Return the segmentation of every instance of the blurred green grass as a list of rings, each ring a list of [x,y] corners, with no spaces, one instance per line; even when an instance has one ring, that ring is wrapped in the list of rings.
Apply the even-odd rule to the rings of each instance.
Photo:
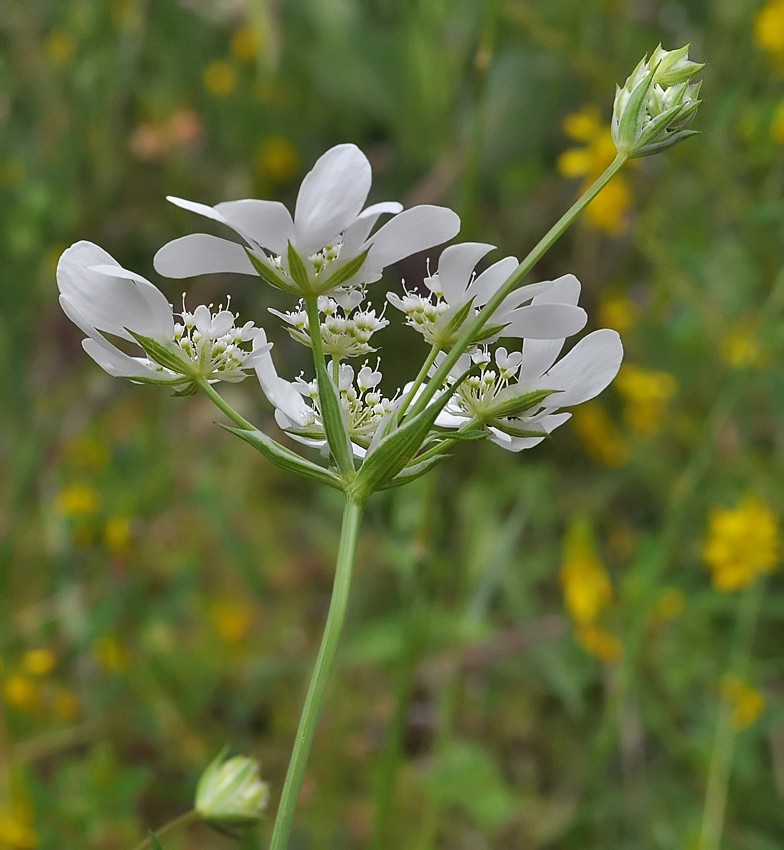
[[[54,266],[62,249],[87,237],[151,279],[154,250],[194,224],[163,199],[169,193],[209,203],[236,197],[273,197],[292,203],[298,181],[325,148],[342,140],[359,143],[374,164],[373,200],[446,203],[463,216],[461,238],[487,240],[521,256],[572,200],[581,181],[564,177],[564,151],[585,148],[597,161],[614,89],[647,50],[692,42],[695,59],[708,62],[698,126],[705,134],[627,171],[627,196],[565,237],[537,270],[539,278],[575,272],[592,322],[621,329],[631,371],[551,442],[514,458],[490,446],[467,446],[447,467],[402,492],[378,497],[368,511],[346,639],[307,777],[292,848],[495,848],[697,848],[725,672],[732,662],[740,592],[718,593],[702,561],[711,512],[755,494],[781,516],[784,394],[781,346],[784,151],[783,21],[748,0],[663,2],[306,0],[276,3],[232,0],[8,0],[0,9],[0,622],[4,712],[0,735],[0,847],[128,849],[150,828],[187,809],[199,773],[224,743],[259,757],[277,799],[329,596],[341,508],[334,495],[299,486],[214,427],[215,413],[201,398],[181,399],[109,379],[80,351],[79,336],[57,308]],[[767,579],[755,639],[735,670],[766,701],[760,717],[737,732],[722,848],[772,850],[784,843],[784,684],[781,643],[784,590],[777,574]],[[576,559],[613,587],[594,619],[572,624],[559,581],[565,540],[580,526],[590,531]],[[212,277],[186,282],[189,299],[219,301],[228,289],[242,315],[261,323],[277,296],[249,280]],[[411,336],[390,329],[384,342],[390,387],[412,375]],[[275,428],[250,381],[230,391],[235,404]],[[564,118],[598,108],[600,125],[582,141],[563,131]],[[196,828],[166,847],[227,847],[227,841]],[[275,342],[296,373],[307,361],[282,336]],[[419,260],[395,271],[412,283],[423,270]],[[175,303],[180,289],[161,284]]]

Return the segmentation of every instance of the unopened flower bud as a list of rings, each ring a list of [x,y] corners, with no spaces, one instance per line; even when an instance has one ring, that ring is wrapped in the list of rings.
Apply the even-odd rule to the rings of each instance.
[[[697,132],[688,129],[700,103],[698,97],[700,85],[689,82],[705,65],[688,60],[689,44],[675,51],[665,51],[659,44],[650,57],[644,57],[624,85],[616,90],[612,123],[612,137],[618,152],[632,158],[654,154]]]
[[[260,779],[260,769],[256,760],[243,756],[238,756],[225,760],[225,748],[207,768],[200,779],[196,792],[195,809],[204,821],[219,831],[235,836],[244,829],[256,824],[261,820],[268,801],[268,785]]]

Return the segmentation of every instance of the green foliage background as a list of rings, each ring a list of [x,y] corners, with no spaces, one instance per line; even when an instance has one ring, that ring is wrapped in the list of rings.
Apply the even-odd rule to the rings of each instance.
[[[646,51],[692,42],[694,58],[708,62],[697,126],[705,134],[629,171],[634,197],[628,230],[614,238],[578,225],[539,266],[538,277],[577,273],[592,322],[607,292],[631,297],[641,317],[623,336],[629,362],[673,374],[679,387],[659,434],[642,439],[624,423],[622,399],[612,387],[601,400],[632,448],[627,464],[609,469],[590,457],[569,425],[539,448],[513,456],[490,445],[462,447],[449,465],[407,489],[375,498],[367,512],[348,627],[300,804],[292,849],[471,850],[697,848],[724,673],[730,663],[739,595],[714,591],[700,556],[709,510],[755,492],[782,513],[784,370],[780,367],[784,156],[768,130],[783,92],[781,68],[753,42],[753,0],[599,0],[280,0],[5,0],[0,10],[0,644],[6,680],[22,671],[26,651],[46,646],[57,656],[54,671],[35,678],[29,706],[6,704],[0,743],[0,798],[27,810],[42,850],[122,850],[188,807],[199,773],[225,743],[261,759],[275,805],[327,606],[339,527],[340,499],[290,479],[213,425],[218,415],[202,397],[182,399],[108,378],[86,356],[57,304],[54,268],[59,253],[75,239],[90,239],[179,299],[180,285],[155,278],[150,258],[160,246],[198,223],[163,200],[167,193],[210,203],[237,197],[275,197],[292,204],[299,180],[324,149],[343,140],[360,144],[375,165],[372,199],[454,205],[464,221],[461,239],[487,240],[520,257],[570,203],[579,187],[557,174],[564,116],[594,103],[608,120],[614,90]],[[736,736],[723,848],[773,850],[784,844],[784,585],[776,575],[767,581],[755,640],[741,672],[768,700],[762,719]],[[589,517],[618,597],[605,623],[624,645],[620,662],[604,665],[577,644],[557,584],[564,531],[575,517]],[[253,280],[210,277],[185,282],[190,304],[221,300],[228,289],[241,316],[261,322],[283,300]],[[389,388],[412,376],[426,350],[406,329],[389,329],[384,338]],[[723,354],[725,340],[743,327],[764,351],[755,366],[731,367]],[[225,393],[238,408],[275,429],[257,386],[250,380]],[[198,828],[167,840],[166,849],[228,847],[229,840]],[[76,485],[98,494],[93,510],[64,516],[61,494]],[[306,356],[279,334],[275,354],[290,376],[307,367]],[[655,611],[665,588],[683,593],[683,613],[665,621]],[[376,287],[377,302],[401,275],[415,283],[423,265],[412,261]],[[236,85],[218,97],[205,83],[205,69],[216,61],[222,78]],[[187,141],[161,141],[172,117],[186,110]],[[110,521],[131,523],[128,542],[105,535]],[[269,157],[283,138],[294,148],[277,168]],[[246,27],[256,33],[255,57],[235,39]],[[246,846],[263,846],[269,823]]]

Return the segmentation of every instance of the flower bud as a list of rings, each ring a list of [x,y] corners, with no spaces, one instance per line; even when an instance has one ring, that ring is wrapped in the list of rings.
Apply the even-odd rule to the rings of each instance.
[[[237,756],[224,761],[226,750],[225,748],[205,770],[198,784],[194,808],[204,821],[219,831],[235,836],[244,829],[257,823],[261,820],[268,801],[269,792],[268,785],[259,779],[260,768],[256,760],[243,756]]]
[[[650,57],[643,58],[623,87],[617,87],[612,120],[612,137],[618,152],[633,158],[654,154],[697,132],[688,129],[701,102],[698,98],[700,84],[689,82],[705,65],[688,60],[689,44],[675,51],[666,51],[659,44]]]

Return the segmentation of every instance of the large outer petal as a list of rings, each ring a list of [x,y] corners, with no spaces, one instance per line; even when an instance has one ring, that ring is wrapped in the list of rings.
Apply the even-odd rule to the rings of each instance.
[[[401,212],[379,229],[370,239],[372,245],[365,265],[367,269],[380,273],[386,267],[406,257],[452,239],[460,231],[460,217],[448,208],[429,205],[420,205]]]
[[[490,428],[491,435],[490,440],[508,451],[517,452],[539,445],[545,437],[538,438],[534,437],[529,438],[513,437],[495,428]],[[536,420],[535,425],[540,427],[548,434],[572,417],[570,413],[560,413],[558,414],[547,414]]]
[[[304,256],[309,256],[333,241],[357,218],[366,200],[371,184],[371,167],[365,155],[354,144],[343,144],[334,147],[321,156],[302,182],[297,199],[294,218],[296,249]]]
[[[605,389],[618,373],[623,357],[623,348],[620,336],[615,330],[602,329],[593,332],[584,338],[544,375],[539,382],[542,387],[564,391],[551,396],[553,406],[560,408],[577,405],[593,398]],[[544,403],[548,406],[549,399]]]
[[[399,202],[381,202],[365,209],[344,233],[341,248],[341,256],[350,260],[360,252],[378,218],[383,214],[399,214],[403,208]]]
[[[156,254],[153,260],[154,267],[159,274],[171,278],[179,279],[209,273],[239,273],[257,275],[243,247],[237,243],[207,234],[190,234],[167,243]]]
[[[533,339],[526,339],[523,344],[523,362],[518,381],[522,383],[535,381],[553,365],[561,351],[565,342],[565,338],[547,340]],[[560,303],[577,305],[580,293],[580,282],[574,275],[566,275],[553,281],[547,291],[536,296],[531,304]]]
[[[286,251],[288,242],[294,240],[294,226],[290,213],[282,203],[274,201],[250,199],[220,203],[214,208],[232,228],[250,243],[269,250],[279,255]]]
[[[469,286],[466,293],[467,298],[474,298],[474,306],[483,306],[509,278],[519,264],[515,257],[506,257],[491,265],[474,280]],[[499,312],[503,312],[505,302],[504,302]]]
[[[469,281],[476,265],[482,257],[495,248],[492,244],[484,243],[466,242],[446,247],[440,255],[438,267],[438,278],[440,287],[446,301],[453,305],[460,303],[468,288]]]
[[[173,319],[171,307],[164,295],[152,284],[141,276],[123,269],[107,252],[90,242],[80,241],[68,248],[59,259],[57,270],[57,283],[60,291],[91,327],[130,340],[134,339],[125,329],[166,342],[171,341],[173,334]]]
[[[503,335],[508,336],[521,337],[525,339],[562,339],[580,331],[586,325],[587,315],[582,308],[566,304],[548,304],[544,303],[521,307],[514,311],[509,318],[509,323]]]
[[[253,346],[254,353],[265,349],[255,362],[255,370],[262,389],[269,402],[297,426],[301,426],[309,409],[301,394],[297,391],[293,384],[278,376],[267,344],[266,335],[262,328],[254,339]]]

